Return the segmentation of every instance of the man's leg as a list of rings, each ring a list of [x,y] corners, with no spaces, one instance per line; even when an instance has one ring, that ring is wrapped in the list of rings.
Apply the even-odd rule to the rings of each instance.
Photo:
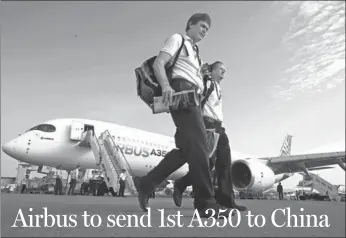
[[[177,127],[176,140],[177,147],[180,148],[182,155],[187,161],[189,165],[189,177],[191,181],[195,195],[195,200],[194,204],[197,209],[207,207],[209,202],[216,204],[214,197],[214,190],[212,185],[211,174],[209,166],[209,155],[207,147],[206,131],[203,120],[200,108],[195,107],[185,112],[177,112],[171,113],[174,121]]]
[[[138,197],[140,204],[141,208],[146,211],[147,203],[150,195],[158,185],[162,183],[169,175],[178,169],[186,163],[179,149],[174,149],[169,152],[166,155],[160,162],[160,163],[151,170],[147,175],[140,178],[134,178],[134,182],[137,190],[139,194],[138,193]]]
[[[96,180],[92,180],[92,190],[93,196],[96,196],[97,194],[97,181]]]
[[[72,187],[72,182],[70,182],[68,191],[67,195],[70,195]]]
[[[109,190],[114,198],[115,195],[116,197],[116,192],[115,194],[113,187],[110,187]]]
[[[106,193],[108,196],[108,189],[106,185],[106,183],[103,179],[102,184],[102,195],[103,197]]]
[[[231,164],[231,152],[229,144],[229,140],[227,135],[223,127],[219,131],[220,134],[216,153],[217,157],[215,166],[217,177],[218,189],[216,192],[215,197],[218,203],[225,207],[238,209],[240,211],[244,211],[248,209],[243,206],[236,205],[235,201],[235,197],[233,187],[230,170]]]
[[[182,195],[187,187],[193,184],[192,183],[190,176],[190,175],[189,171],[186,175],[175,181],[174,185],[173,198],[175,205],[179,207],[181,206],[182,199]]]
[[[175,181],[174,185],[173,198],[174,202],[176,206],[180,207],[182,203],[182,195],[186,189],[187,187],[192,185],[192,182],[190,177],[190,173],[189,171],[186,175]],[[212,171],[215,165],[215,154],[208,160],[210,161],[209,164],[211,172],[212,178],[212,182],[214,188],[215,186],[215,180],[216,176],[213,176],[213,171]]]
[[[86,182],[84,188],[84,193],[85,195],[89,195],[89,184],[90,183]]]
[[[63,180],[59,179],[58,184],[58,195],[62,195],[62,186],[63,188],[62,184],[62,181]]]
[[[58,195],[59,188],[58,185],[58,180],[56,179],[55,187],[54,192],[55,195]]]
[[[26,185],[22,185],[21,189],[21,193],[25,193],[24,192],[26,188]]]
[[[59,182],[61,183],[61,180],[59,181],[59,179],[56,179],[55,190],[55,195],[60,195],[60,186]]]
[[[123,193],[122,191],[123,195],[124,196],[125,196],[124,193],[126,186],[126,184],[124,180],[123,182]]]
[[[124,181],[120,181],[120,187],[119,196],[122,196],[123,198],[124,194],[125,186],[125,182]]]
[[[80,194],[83,195],[84,195],[84,189],[85,183],[84,181],[81,185],[80,190]]]
[[[71,195],[74,195],[74,192],[76,184],[76,179],[72,179],[71,189],[72,187],[71,191]]]

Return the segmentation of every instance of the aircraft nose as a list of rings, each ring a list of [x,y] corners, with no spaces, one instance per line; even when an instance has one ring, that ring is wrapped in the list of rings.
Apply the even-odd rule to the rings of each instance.
[[[7,144],[2,145],[2,151],[7,154],[9,155],[11,146],[10,147],[9,143],[5,143]]]
[[[6,143],[3,145],[2,146],[2,151],[8,155],[10,156],[14,156],[13,155],[15,151],[15,143],[17,143],[13,140],[11,141],[10,141]]]

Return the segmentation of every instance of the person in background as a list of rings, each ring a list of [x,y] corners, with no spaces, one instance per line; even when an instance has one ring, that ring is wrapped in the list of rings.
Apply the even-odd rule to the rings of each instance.
[[[21,185],[21,194],[27,191],[28,182],[29,178],[29,176],[27,173],[23,179],[22,178]]]
[[[70,175],[71,179],[70,182],[70,187],[68,191],[68,195],[73,195],[74,193],[75,186],[76,186],[79,173],[79,170],[80,166],[78,165],[73,171],[71,171]]]
[[[326,190],[326,195],[327,199],[330,199],[329,194],[328,190],[327,192]]]
[[[88,172],[86,171],[82,179],[83,179],[83,182],[81,186],[81,194],[84,195],[89,195],[90,185],[90,176]]]
[[[98,177],[97,186],[97,196],[104,196],[105,193],[107,188],[106,183],[104,179],[104,176],[102,172],[100,172]]]
[[[56,171],[55,175],[56,179],[55,184],[55,195],[62,195],[62,187],[63,189],[62,180],[62,172],[61,170],[62,166],[59,166]]]
[[[126,176],[126,170],[124,169],[122,169],[122,171],[119,176],[119,181],[120,185],[119,194],[120,197],[125,197],[124,194],[125,188],[126,184],[125,186]]]
[[[97,194],[97,172],[98,171],[94,170],[93,169],[92,174],[90,181],[90,192],[92,192],[93,196],[96,196]]]
[[[279,195],[279,200],[283,200],[283,185],[282,187],[281,183],[280,181],[277,187],[277,191]]]

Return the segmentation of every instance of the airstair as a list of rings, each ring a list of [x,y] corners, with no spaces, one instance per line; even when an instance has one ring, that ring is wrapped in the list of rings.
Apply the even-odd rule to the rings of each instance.
[[[311,187],[315,189],[319,192],[324,195],[328,194],[329,198],[333,201],[340,201],[340,198],[338,190],[339,186],[335,185],[333,185],[321,177],[316,174],[309,172],[310,176],[306,175],[307,174],[302,174],[303,178],[303,180],[299,182],[299,186],[307,187]]]
[[[108,130],[104,131],[98,139],[93,132],[90,130],[83,133],[82,136],[83,140],[89,143],[94,155],[96,163],[104,173],[105,177],[105,181],[108,187],[112,187],[115,192],[119,191],[120,186],[119,181],[119,177],[122,169],[126,169],[126,178],[125,182],[126,186],[126,190],[133,195],[135,195],[137,191],[136,190],[133,182],[132,175],[133,174],[131,168],[126,159],[124,155],[118,146],[114,141]]]

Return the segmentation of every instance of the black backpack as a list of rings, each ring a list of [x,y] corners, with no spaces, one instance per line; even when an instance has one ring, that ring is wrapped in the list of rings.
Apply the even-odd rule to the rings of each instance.
[[[135,69],[135,72],[137,84],[137,94],[151,109],[154,101],[154,97],[162,96],[162,89],[154,73],[153,64],[157,56],[153,56],[145,61],[141,66]],[[178,50],[172,63],[170,66],[166,65],[166,71],[169,82],[171,81],[171,76],[173,68],[177,60],[184,45],[185,41],[184,37],[182,35],[182,44]]]

